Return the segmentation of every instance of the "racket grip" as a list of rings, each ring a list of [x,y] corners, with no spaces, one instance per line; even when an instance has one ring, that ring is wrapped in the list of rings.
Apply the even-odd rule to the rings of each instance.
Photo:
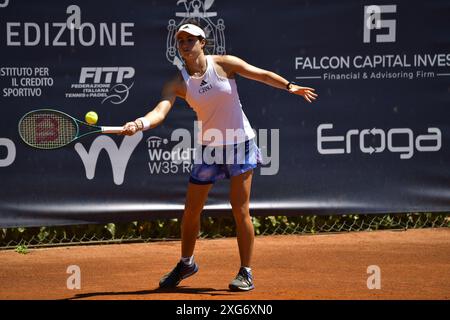
[[[107,126],[105,127],[101,127],[102,133],[108,134],[112,134],[121,133],[123,131],[123,127],[121,126],[115,126],[113,127]]]

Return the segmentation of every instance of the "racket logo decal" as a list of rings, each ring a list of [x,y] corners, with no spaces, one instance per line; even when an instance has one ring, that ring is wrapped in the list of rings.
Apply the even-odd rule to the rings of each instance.
[[[40,116],[35,118],[36,138],[36,143],[39,144],[47,142],[51,142],[57,140],[59,137],[59,123],[56,119],[46,116]]]
[[[211,18],[217,17],[217,12],[212,12],[208,11],[212,6],[216,0],[177,0],[177,5],[183,4],[186,11],[184,12],[176,12],[175,16],[182,19],[180,20],[170,19],[168,26],[167,46],[166,55],[167,60],[181,70],[183,67],[183,62],[178,52],[176,42],[175,35],[179,28],[185,23],[194,21],[202,27],[205,32],[207,40],[205,48],[205,53],[213,55],[222,55],[226,54],[225,43],[225,37],[224,32],[225,28],[224,19],[219,19],[214,22]]]

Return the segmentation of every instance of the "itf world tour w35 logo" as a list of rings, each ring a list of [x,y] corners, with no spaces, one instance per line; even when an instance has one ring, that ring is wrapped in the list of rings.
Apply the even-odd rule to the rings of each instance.
[[[188,22],[192,22],[194,21],[204,29],[207,43],[205,49],[210,54],[222,55],[226,53],[225,46],[225,38],[224,34],[225,26],[223,19],[212,20],[217,16],[217,12],[208,12],[216,0],[178,0],[177,5],[183,5],[186,12],[176,12],[175,16],[180,19],[170,19],[168,25],[167,49],[166,54],[167,59],[181,70],[183,67],[183,62],[178,53],[175,35],[180,26]]]

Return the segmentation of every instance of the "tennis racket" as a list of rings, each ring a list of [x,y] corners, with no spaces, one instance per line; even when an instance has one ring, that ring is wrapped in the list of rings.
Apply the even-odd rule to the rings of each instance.
[[[75,118],[61,111],[49,109],[40,109],[28,112],[21,118],[18,125],[18,129],[21,139],[27,144],[32,147],[40,149],[55,149],[63,147],[87,135],[96,133],[111,134],[121,133],[124,127],[108,127],[91,125]],[[83,130],[83,133],[80,132],[80,126]]]

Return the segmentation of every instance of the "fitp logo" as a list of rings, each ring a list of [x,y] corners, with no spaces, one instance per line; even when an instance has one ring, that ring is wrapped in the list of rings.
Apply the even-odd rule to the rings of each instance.
[[[132,67],[82,67],[80,73],[79,82],[71,85],[72,92],[66,93],[66,98],[103,98],[101,103],[110,102],[113,104],[121,104],[127,99],[135,82],[131,82],[135,74],[135,69]],[[127,79],[129,83],[124,83]]]
[[[8,6],[9,2],[9,0],[2,0],[4,1],[0,1],[0,8],[4,8]]]
[[[396,19],[386,20],[381,18],[381,14],[393,13],[397,12],[397,5],[370,5],[364,7],[364,43],[371,43],[371,34],[373,30],[378,30],[386,28],[388,29],[388,34],[376,34],[376,43],[396,42]]]

